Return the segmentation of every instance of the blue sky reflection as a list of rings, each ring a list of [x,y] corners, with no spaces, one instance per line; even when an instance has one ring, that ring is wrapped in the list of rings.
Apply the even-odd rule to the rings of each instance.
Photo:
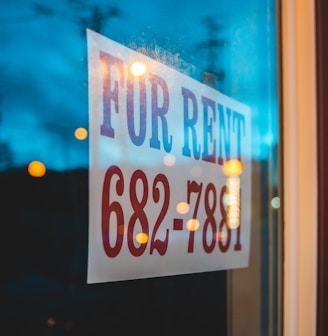
[[[278,137],[275,17],[274,1],[268,0],[233,0],[222,2],[215,0],[204,1],[128,0],[123,2],[62,0],[52,3],[44,0],[34,1],[17,0],[0,4],[0,42],[2,46],[0,54],[0,142],[8,144],[14,166],[27,165],[30,161],[37,160],[44,162],[48,169],[61,170],[88,166],[88,141],[78,141],[74,135],[75,128],[82,127],[88,129],[88,101],[86,28],[99,28],[102,35],[135,49],[139,48],[160,61],[187,73],[200,80],[201,74],[208,66],[208,49],[204,48],[210,37],[206,18],[210,17],[215,24],[213,37],[219,41],[224,41],[224,45],[215,49],[215,72],[224,71],[224,79],[217,89],[251,107],[253,119],[253,155],[255,159],[267,157],[270,146],[276,144]],[[98,20],[93,20],[98,14]]]

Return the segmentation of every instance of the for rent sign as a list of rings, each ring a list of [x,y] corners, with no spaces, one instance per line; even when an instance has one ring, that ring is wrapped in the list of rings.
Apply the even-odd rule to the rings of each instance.
[[[201,272],[244,267],[248,266],[250,238],[251,180],[251,128],[250,111],[248,107],[144,55],[88,30],[89,110],[90,152],[89,183],[89,236],[88,283],[93,283]]]

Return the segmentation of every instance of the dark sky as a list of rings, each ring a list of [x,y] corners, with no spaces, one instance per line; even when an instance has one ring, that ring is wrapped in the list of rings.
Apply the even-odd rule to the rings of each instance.
[[[225,42],[225,47],[216,48],[215,71],[224,71],[224,80],[218,89],[229,96],[242,102],[251,107],[253,120],[253,158],[266,157],[269,147],[277,141],[277,112],[276,49],[274,1],[264,0],[232,0],[228,1],[208,0],[201,1],[195,0],[182,1],[164,0],[87,1],[61,0],[51,2],[44,0],[34,1],[15,0],[0,3],[0,121],[0,142],[4,142],[9,146],[14,166],[24,165],[33,160],[41,160],[51,169],[62,169],[88,166],[88,141],[79,141],[74,138],[74,130],[78,127],[88,128],[88,100],[86,27],[92,28],[96,21],[91,19],[97,12],[101,21],[97,21],[101,33],[109,38],[132,48],[141,48],[160,61],[178,69],[184,67],[182,61],[190,65],[181,71],[197,70],[189,74],[197,77],[208,65],[207,49],[201,47],[210,38]],[[205,18],[210,18],[215,25],[210,36]]]

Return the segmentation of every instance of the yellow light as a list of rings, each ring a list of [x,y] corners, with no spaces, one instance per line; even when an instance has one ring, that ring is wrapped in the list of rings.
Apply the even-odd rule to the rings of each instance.
[[[136,241],[141,244],[143,244],[147,243],[148,239],[148,235],[144,233],[138,233],[136,236]]]
[[[186,214],[189,210],[189,204],[185,202],[179,202],[176,207],[176,211],[180,214]]]
[[[144,75],[146,71],[146,65],[144,63],[140,62],[135,62],[130,66],[130,70],[133,75],[138,77]]]
[[[76,139],[80,140],[84,140],[86,139],[88,135],[88,131],[84,128],[80,127],[75,130],[74,134],[76,138]]]
[[[44,176],[46,172],[46,168],[44,164],[42,162],[38,161],[32,161],[28,166],[28,172],[31,176],[36,177],[42,177]]]
[[[199,221],[196,219],[191,219],[187,221],[186,226],[189,231],[197,231],[200,225]]]
[[[238,160],[229,160],[225,162],[223,166],[223,171],[225,175],[230,176],[238,176],[242,173],[243,169],[243,167],[242,163]]]

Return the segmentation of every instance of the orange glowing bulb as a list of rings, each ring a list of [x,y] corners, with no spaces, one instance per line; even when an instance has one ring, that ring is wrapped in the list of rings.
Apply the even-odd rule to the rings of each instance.
[[[76,138],[76,139],[80,140],[84,140],[86,139],[88,135],[88,131],[85,128],[81,127],[75,130],[74,134]]]
[[[199,221],[196,219],[192,219],[188,220],[186,224],[187,230],[192,231],[197,231],[199,229],[200,225]]]
[[[144,233],[138,233],[136,236],[136,241],[141,244],[143,244],[147,243],[148,239],[148,235]]]
[[[38,161],[32,161],[28,166],[28,172],[31,176],[36,177],[42,177],[44,176],[46,172],[46,168],[44,164],[42,162]]]
[[[229,160],[225,162],[223,166],[223,171],[225,175],[230,176],[238,176],[242,173],[243,169],[243,167],[242,163],[238,160]]]
[[[135,62],[130,66],[130,70],[133,75],[138,77],[144,75],[146,71],[146,65],[144,63],[140,62]]]

